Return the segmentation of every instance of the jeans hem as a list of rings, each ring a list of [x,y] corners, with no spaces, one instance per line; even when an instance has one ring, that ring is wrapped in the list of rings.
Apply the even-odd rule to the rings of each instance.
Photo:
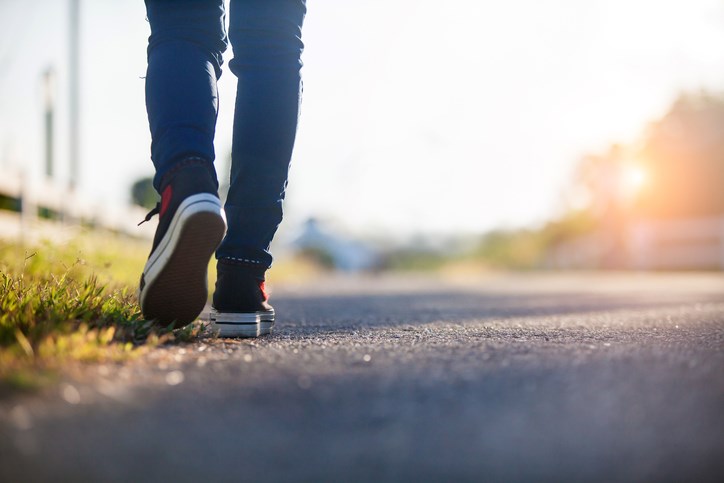
[[[239,257],[222,256],[218,257],[218,261],[227,264],[245,268],[268,270],[270,267],[265,263],[259,260],[249,258]]]

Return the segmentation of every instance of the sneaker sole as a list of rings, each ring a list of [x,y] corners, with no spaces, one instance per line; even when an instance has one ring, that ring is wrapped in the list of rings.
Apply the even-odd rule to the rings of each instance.
[[[214,330],[218,331],[219,337],[240,338],[252,338],[266,335],[270,335],[273,329],[275,314],[273,310],[247,313],[241,313],[219,312],[212,308],[210,315],[210,321]]]
[[[192,195],[183,201],[177,210],[166,234],[144,267],[142,287],[139,291],[139,300],[144,317],[155,320],[164,326],[173,323],[175,327],[182,327],[194,321],[204,308],[208,295],[207,278],[208,262],[223,238],[226,226],[221,213],[221,204],[217,197],[209,194]]]

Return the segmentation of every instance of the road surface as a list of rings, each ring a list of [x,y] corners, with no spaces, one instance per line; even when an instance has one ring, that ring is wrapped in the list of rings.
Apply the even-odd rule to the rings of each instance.
[[[279,314],[276,335],[260,340],[203,339],[194,343],[165,346],[129,363],[70,368],[66,381],[40,395],[17,395],[0,402],[0,481],[377,481],[724,481],[724,276],[715,274],[583,274],[503,275],[468,281],[380,277],[361,279],[335,278],[305,286],[276,287],[273,300]]]

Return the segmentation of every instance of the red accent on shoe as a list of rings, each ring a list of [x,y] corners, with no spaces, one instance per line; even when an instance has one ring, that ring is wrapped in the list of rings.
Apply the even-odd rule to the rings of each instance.
[[[267,301],[269,297],[268,296],[265,285],[265,281],[260,281],[259,283],[259,287],[263,297],[264,302],[265,301]]]
[[[159,217],[162,217],[168,208],[172,195],[172,187],[173,186],[169,185],[163,190],[161,200],[161,205],[159,213]]]

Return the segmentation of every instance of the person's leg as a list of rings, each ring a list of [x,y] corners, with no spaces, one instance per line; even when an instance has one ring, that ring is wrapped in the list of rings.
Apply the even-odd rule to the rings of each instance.
[[[241,260],[268,268],[272,261],[269,246],[282,217],[282,208],[291,156],[296,134],[301,88],[301,54],[302,50],[301,29],[306,10],[304,0],[231,0],[229,35],[234,51],[234,57],[229,64],[231,70],[238,78],[237,94],[235,106],[230,187],[225,207],[229,228],[227,235],[217,253],[219,259]]]
[[[148,49],[148,68],[146,82],[146,102],[152,138],[152,159],[156,169],[154,185],[161,195],[161,204],[148,215],[159,213],[159,222],[151,253],[142,274],[139,292],[139,300],[144,316],[166,325],[174,323],[177,327],[192,322],[202,310],[207,299],[206,270],[210,258],[222,239],[225,228],[217,192],[218,184],[213,166],[214,155],[213,142],[218,105],[216,82],[221,73],[222,54],[226,47],[223,0],[147,0],[146,5],[151,31]]]
[[[216,254],[218,276],[214,302],[215,312],[256,313],[262,317],[261,334],[268,333],[273,319],[273,312],[266,302],[263,284],[264,274],[273,261],[268,248],[282,218],[282,203],[284,198],[290,161],[296,133],[301,90],[301,55],[303,48],[301,29],[306,10],[306,0],[231,0],[229,35],[235,55],[229,66],[238,79],[235,109],[230,187],[225,207],[229,230]],[[252,327],[251,333],[234,332],[233,327],[229,335],[255,335]],[[222,335],[226,328],[221,323]]]
[[[148,49],[148,66],[146,80],[146,103],[152,139],[151,153],[156,172],[153,184],[159,192],[162,178],[179,163],[189,158],[202,159],[213,174],[214,149],[213,144],[218,109],[217,80],[221,76],[222,54],[226,49],[225,14],[223,0],[146,0],[147,17],[151,28]]]

